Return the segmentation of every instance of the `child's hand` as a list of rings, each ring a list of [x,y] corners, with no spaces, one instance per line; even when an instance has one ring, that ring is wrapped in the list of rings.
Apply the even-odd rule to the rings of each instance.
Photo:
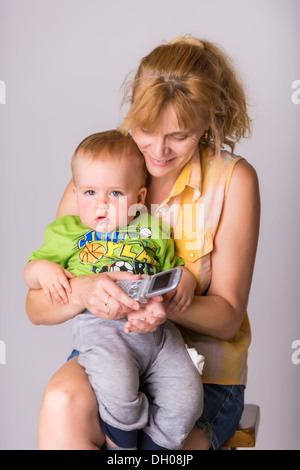
[[[72,293],[71,286],[68,280],[75,277],[74,275],[64,268],[58,264],[45,260],[39,260],[38,270],[37,275],[39,282],[50,304],[55,300],[62,304],[68,302],[68,298],[67,293]]]
[[[196,281],[193,275],[186,268],[182,268],[183,272],[182,277],[179,284],[175,290],[168,293],[164,295],[165,306],[167,314],[181,314],[188,308],[192,301],[194,297],[194,293],[197,285]]]
[[[128,314],[128,320],[125,325],[124,329],[125,333],[135,332],[138,333],[146,333],[155,331],[159,325],[165,322],[167,318],[164,306],[163,299],[161,296],[153,297],[147,304],[140,304],[140,309],[137,311],[133,311]]]

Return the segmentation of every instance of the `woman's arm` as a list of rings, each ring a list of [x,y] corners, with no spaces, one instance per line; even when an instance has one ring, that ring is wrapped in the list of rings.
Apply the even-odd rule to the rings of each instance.
[[[26,311],[32,323],[37,325],[41,324],[46,325],[53,325],[62,323],[72,318],[79,313],[84,310],[85,306],[81,304],[77,297],[77,285],[80,285],[81,281],[73,279],[70,283],[74,290],[69,296],[69,302],[63,305],[56,302],[50,305],[42,289],[29,290],[26,301]],[[64,215],[78,215],[76,201],[73,192],[74,181],[71,179],[64,193],[59,206],[57,214],[57,218],[58,218]]]
[[[27,296],[26,303],[26,311],[32,323],[36,325],[53,325],[62,323],[72,318],[86,309],[98,317],[109,319],[117,319],[124,318],[130,311],[140,309],[139,303],[129,297],[123,291],[115,282],[119,280],[140,279],[141,275],[136,275],[126,272],[112,272],[108,273],[103,273],[87,275],[74,278],[70,280],[72,292],[68,294],[68,303],[62,304],[56,301],[52,304],[49,303],[42,289],[30,290]]]
[[[84,308],[78,304],[76,307],[71,300],[72,295],[69,294],[69,302],[63,304],[56,302],[50,304],[47,299],[42,289],[30,289],[27,295],[25,309],[30,321],[35,325],[55,325],[63,323],[78,314],[82,312]]]
[[[46,298],[45,294],[42,289],[30,289],[27,295],[25,308],[29,318],[33,324],[53,325],[62,323],[72,318],[85,309],[84,305],[80,303],[77,297],[77,286],[81,281],[74,278],[71,282],[71,286],[74,286],[74,291],[69,296],[69,302],[63,305],[57,302],[50,304]],[[76,201],[72,191],[73,185],[73,180],[71,180],[68,185],[61,200],[57,215],[57,218],[63,215],[77,215],[77,210]]]
[[[229,190],[226,199],[218,231],[214,240],[214,249],[212,255],[212,280],[206,296],[196,296],[191,306],[181,315],[167,315],[174,322],[206,335],[223,340],[230,340],[238,331],[246,311],[252,278],[258,240],[260,213],[260,201],[258,179],[255,171],[250,164],[243,160],[236,165],[233,173]]]
[[[74,196],[73,190],[74,184],[73,180],[71,180],[68,185],[62,197],[57,213],[57,218],[61,217],[65,215],[78,215],[76,200]]]

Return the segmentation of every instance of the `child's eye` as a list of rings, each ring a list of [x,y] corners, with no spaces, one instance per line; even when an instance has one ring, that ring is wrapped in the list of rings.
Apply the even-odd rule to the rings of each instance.
[[[93,190],[87,190],[85,193],[86,195],[91,196],[95,195],[95,191]]]
[[[122,193],[120,191],[116,190],[115,190],[111,192],[111,195],[115,197],[118,197],[122,195]]]

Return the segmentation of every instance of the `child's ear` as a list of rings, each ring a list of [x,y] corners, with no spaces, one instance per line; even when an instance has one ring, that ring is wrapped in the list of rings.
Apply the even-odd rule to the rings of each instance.
[[[144,206],[146,197],[147,192],[147,188],[145,187],[143,187],[139,189],[137,201],[138,204],[143,204]]]
[[[74,182],[73,185],[72,190],[75,197],[76,197],[77,193],[77,190]]]

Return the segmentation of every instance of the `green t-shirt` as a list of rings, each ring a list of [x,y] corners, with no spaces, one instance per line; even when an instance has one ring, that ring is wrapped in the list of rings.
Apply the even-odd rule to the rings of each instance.
[[[171,236],[171,230],[169,226],[158,219],[151,217],[148,213],[134,219],[128,226],[109,233],[102,233],[89,229],[83,224],[78,216],[64,216],[56,220],[46,228],[44,243],[40,249],[32,253],[28,260],[45,259],[61,265],[77,276],[109,271],[128,271],[138,274],[146,274],[151,275],[178,266],[184,265],[183,260],[174,254],[174,242]]]

